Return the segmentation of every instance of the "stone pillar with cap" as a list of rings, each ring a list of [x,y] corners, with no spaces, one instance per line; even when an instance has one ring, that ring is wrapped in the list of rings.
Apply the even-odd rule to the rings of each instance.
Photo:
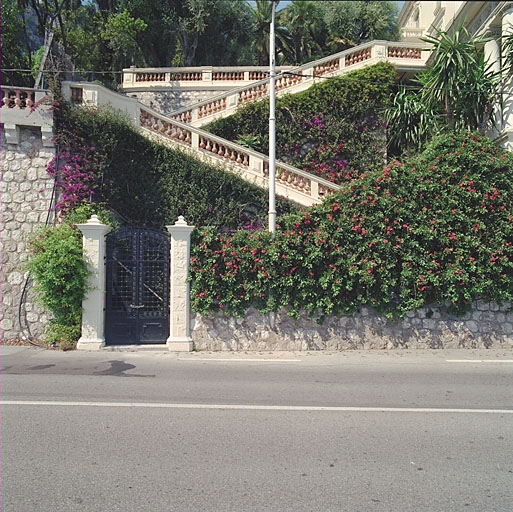
[[[170,280],[170,334],[167,341],[167,345],[170,351],[192,351],[193,347],[192,339],[190,333],[190,297],[189,284],[187,281],[189,266],[190,254],[190,239],[191,233],[194,229],[194,226],[188,226],[183,217],[179,216],[178,220],[174,225],[166,226],[171,236],[170,261],[171,261]]]
[[[105,236],[110,232],[111,227],[101,223],[96,215],[92,215],[87,223],[76,225],[83,235],[83,253],[90,273],[87,280],[87,292],[83,301],[82,326],[82,333],[77,345],[78,350],[97,350],[105,345],[104,330],[104,314],[106,290],[105,274]]]

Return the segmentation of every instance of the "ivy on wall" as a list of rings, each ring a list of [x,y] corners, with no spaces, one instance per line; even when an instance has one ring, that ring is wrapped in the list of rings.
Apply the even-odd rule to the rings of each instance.
[[[384,109],[390,102],[396,77],[394,67],[388,63],[378,64],[319,82],[303,92],[278,98],[276,104],[276,122],[277,158],[333,182],[338,183],[353,179],[363,173],[382,166],[386,152],[386,129],[383,116]],[[241,106],[234,115],[211,122],[206,128],[217,135],[230,140],[236,140],[264,153],[268,151],[268,130],[269,100],[264,100]]]
[[[236,232],[232,235],[220,235],[211,229],[204,230],[192,253],[192,305],[194,310],[204,313],[221,309],[230,314],[242,315],[250,305],[266,313],[287,306],[291,315],[297,317],[302,310],[321,319],[326,315],[354,312],[364,305],[370,306],[386,316],[399,317],[412,310],[431,304],[447,305],[453,313],[466,311],[474,298],[510,302],[513,298],[513,155],[491,141],[475,134],[448,135],[435,139],[422,154],[403,163],[396,162],[345,184],[340,192],[319,205],[298,213],[282,216],[275,239],[265,232]]]
[[[61,118],[59,129],[59,140],[67,153],[75,159],[87,159],[89,172],[95,176],[88,181],[92,199],[113,209],[130,223],[161,228],[165,225],[174,223],[179,215],[183,215],[189,224],[201,226],[211,225],[227,230],[245,226],[261,225],[267,214],[267,192],[222,169],[211,166],[179,150],[172,149],[146,139],[118,114],[104,110],[78,108],[68,110]],[[295,206],[285,201],[279,201],[278,208],[282,213],[295,210]],[[76,156],[76,147],[81,153]]]

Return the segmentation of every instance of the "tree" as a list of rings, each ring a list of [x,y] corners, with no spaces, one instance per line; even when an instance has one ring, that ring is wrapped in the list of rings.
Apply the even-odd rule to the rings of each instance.
[[[272,1],[266,0],[256,0],[256,4],[253,11],[254,17],[255,45],[257,56],[257,61],[258,65],[269,65],[269,51],[270,25],[272,17]],[[284,26],[275,23],[275,37],[277,53],[278,57],[281,53],[282,59],[291,56],[291,37],[288,29]]]
[[[391,147],[393,153],[400,153],[401,149],[405,149],[409,157],[414,149],[418,151],[422,145],[436,130],[436,123],[435,114],[429,110],[421,98],[420,93],[416,90],[408,89],[402,85],[399,90],[392,100],[392,104],[385,111],[385,116],[387,123],[388,146]]]
[[[496,76],[487,71],[485,62],[478,50],[477,45],[485,42],[472,38],[465,27],[461,26],[453,35],[443,32],[439,32],[437,38],[424,38],[425,41],[433,45],[434,58],[433,63],[430,67],[422,76],[421,82],[423,86],[422,97],[425,105],[433,109],[442,109],[446,117],[446,121],[450,128],[484,129],[487,123],[482,116],[486,116],[485,111],[491,108],[491,104]]]
[[[113,51],[113,62],[116,68],[121,68],[131,64],[135,64],[140,56],[141,52],[136,40],[138,33],[143,31],[147,28],[147,24],[141,19],[132,17],[126,9],[120,13],[109,15],[100,36],[107,42],[107,46]]]
[[[14,0],[4,0],[1,7],[2,23],[2,50],[1,54],[2,82],[6,85],[15,85],[28,86],[32,85],[32,80],[30,76],[19,71],[14,71],[6,72],[5,69],[26,69],[31,66],[30,58],[30,54],[23,45],[20,45],[20,40],[24,40],[22,12]]]
[[[346,49],[374,39],[395,40],[399,37],[396,18],[397,14],[397,7],[396,2],[388,1],[326,1],[318,4],[329,34],[328,43],[329,48],[332,53]]]
[[[209,19],[204,31],[199,39],[195,57],[196,65],[210,65],[225,66],[248,65],[253,63],[255,53],[254,46],[255,31],[253,24],[253,10],[247,2],[235,2],[228,0],[219,0],[214,3],[215,11]]]
[[[322,20],[321,13],[316,3],[312,1],[292,0],[291,4],[279,12],[278,18],[283,25],[287,27],[291,35],[293,52],[294,64],[300,64],[312,59],[315,56],[320,57],[323,55],[322,44],[325,38],[323,34],[325,26]]]

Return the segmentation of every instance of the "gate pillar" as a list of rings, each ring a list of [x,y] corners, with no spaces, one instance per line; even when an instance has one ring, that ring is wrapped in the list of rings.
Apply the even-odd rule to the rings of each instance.
[[[189,284],[187,281],[189,266],[190,252],[190,236],[195,226],[188,226],[183,217],[179,216],[178,220],[173,226],[166,226],[171,236],[171,247],[170,292],[170,335],[167,341],[167,345],[170,351],[192,351],[193,347],[193,343],[190,334],[190,303]]]
[[[87,292],[83,301],[82,328],[82,333],[76,348],[80,350],[97,350],[105,345],[104,330],[105,284],[105,236],[110,232],[111,227],[101,223],[95,214],[86,223],[77,225],[83,235],[83,252],[90,273],[87,279]]]

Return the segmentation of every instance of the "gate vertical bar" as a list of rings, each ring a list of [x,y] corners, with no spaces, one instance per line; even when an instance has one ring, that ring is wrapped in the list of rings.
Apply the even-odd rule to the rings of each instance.
[[[170,335],[167,341],[167,345],[170,351],[192,351],[193,347],[192,339],[190,335],[190,299],[189,284],[187,281],[189,266],[190,254],[190,236],[195,227],[193,226],[188,226],[183,217],[179,216],[178,220],[173,226],[166,226],[171,236],[171,250],[170,293]]]
[[[95,214],[86,223],[77,225],[83,235],[83,253],[90,273],[87,280],[87,292],[83,301],[82,328],[82,333],[77,345],[78,350],[97,350],[105,345],[104,329],[105,287],[105,236],[111,231],[111,227],[101,223]]]

